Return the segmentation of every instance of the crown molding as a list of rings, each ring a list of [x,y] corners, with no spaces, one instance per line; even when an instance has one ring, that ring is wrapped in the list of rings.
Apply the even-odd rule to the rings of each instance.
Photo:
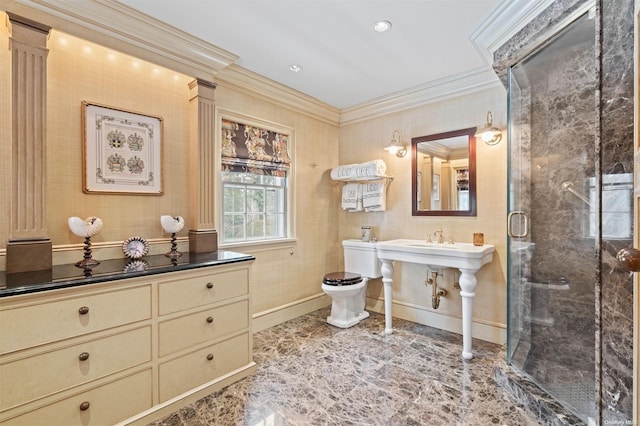
[[[481,57],[488,66],[492,67],[493,63],[493,54],[498,49],[556,0],[503,0],[480,24],[471,34],[469,38],[472,44]]]
[[[140,12],[114,0],[85,0],[79,1],[57,0],[1,0],[0,6],[3,10],[32,19],[74,36],[82,38],[195,77],[211,80],[213,76],[237,60],[238,56]]]
[[[301,113],[332,125],[339,125],[340,119],[340,110],[317,99],[304,94],[244,68],[234,64],[228,67],[216,76],[215,82],[220,87],[226,87],[242,93],[261,98],[269,102],[277,102],[277,105],[287,107]]]
[[[345,125],[363,121],[417,107],[442,100],[465,95],[493,88],[505,88],[492,69],[483,67],[471,71],[437,80],[383,97],[352,107],[342,110],[340,125]]]

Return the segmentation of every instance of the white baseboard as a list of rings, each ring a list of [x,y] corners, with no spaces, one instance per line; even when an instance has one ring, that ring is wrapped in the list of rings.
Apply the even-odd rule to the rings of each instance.
[[[423,308],[424,307],[403,302],[393,301],[392,311],[394,317],[399,318],[455,333],[462,334],[462,322],[461,318],[450,314],[437,312]],[[474,319],[472,325],[472,333],[473,337],[485,341],[502,345],[506,343],[506,325]],[[367,309],[376,312],[384,314],[384,300],[367,297],[366,304]]]
[[[267,310],[253,315],[253,332],[255,333],[314,311],[331,305],[331,298],[322,292],[318,294]],[[435,312],[424,307],[403,302],[393,301],[393,317],[400,318],[462,335],[462,322],[460,317],[445,313]],[[501,345],[506,343],[506,325],[473,319],[473,337],[482,340]],[[384,314],[384,300],[367,297],[366,306],[368,310],[379,313]]]
[[[322,308],[331,305],[331,298],[324,293],[321,293],[302,299],[264,311],[253,314],[253,332],[255,333],[287,321],[298,317]]]

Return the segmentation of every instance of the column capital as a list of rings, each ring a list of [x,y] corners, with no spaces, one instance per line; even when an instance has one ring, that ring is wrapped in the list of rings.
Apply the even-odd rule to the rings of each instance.
[[[18,24],[25,27],[29,27],[32,30],[36,30],[44,34],[49,34],[51,27],[35,21],[15,14],[10,12],[7,12],[8,17],[11,24]]]
[[[190,92],[190,101],[197,98],[201,101],[215,103],[215,90],[217,85],[213,82],[197,78],[191,81],[188,85]]]
[[[46,50],[47,37],[51,29],[51,27],[41,24],[37,22],[8,12],[9,20],[11,24],[11,40],[22,43],[26,45]]]
[[[208,88],[212,90],[216,90],[217,84],[211,81],[205,80],[200,78],[196,78],[189,83],[189,88],[192,89],[199,86]]]

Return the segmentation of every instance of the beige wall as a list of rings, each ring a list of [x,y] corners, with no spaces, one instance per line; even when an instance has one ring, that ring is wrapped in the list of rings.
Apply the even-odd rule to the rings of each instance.
[[[452,234],[456,242],[472,242],[472,234],[479,231],[485,233],[485,242],[497,246],[493,262],[481,269],[477,275],[478,283],[474,306],[474,336],[500,342],[504,341],[506,318],[506,199],[507,155],[506,132],[503,142],[495,146],[488,146],[480,141],[476,144],[477,178],[477,217],[413,217],[411,209],[411,153],[400,159],[382,149],[391,140],[394,129],[400,130],[402,142],[409,146],[413,137],[484,125],[488,109],[493,112],[494,123],[503,127],[506,123],[506,90],[497,84],[494,88],[463,96],[432,103],[424,106],[340,127],[340,164],[346,164],[362,162],[380,158],[386,162],[388,173],[395,177],[387,189],[387,212],[349,213],[339,210],[340,239],[359,238],[361,225],[371,225],[375,236],[382,240],[401,238],[425,239],[438,228],[442,228],[446,237]],[[394,284],[394,315],[456,331],[460,330],[461,300],[459,293],[453,286],[459,275],[453,270],[447,270],[442,286],[450,292],[435,311],[431,305],[431,287],[424,284],[427,274],[426,267],[415,265],[396,265]],[[380,279],[372,281],[368,288],[368,307],[382,310],[382,285]]]
[[[48,44],[49,51],[48,62],[47,147],[48,165],[48,230],[54,246],[80,243],[80,239],[69,231],[66,220],[70,216],[99,216],[104,222],[103,230],[91,241],[100,247],[100,243],[121,242],[130,236],[139,235],[148,239],[166,238],[160,225],[159,216],[165,214],[188,216],[187,187],[188,116],[189,82],[191,78],[57,31],[52,31]],[[83,193],[83,171],[81,107],[82,100],[163,118],[163,196],[128,194]],[[113,254],[102,254],[109,257],[122,256],[121,252]],[[186,235],[186,228],[177,235]]]

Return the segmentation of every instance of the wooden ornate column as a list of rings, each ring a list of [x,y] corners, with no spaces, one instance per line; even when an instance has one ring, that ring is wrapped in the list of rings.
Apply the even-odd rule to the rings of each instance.
[[[214,227],[215,214],[214,209],[214,190],[215,178],[214,174],[215,112],[215,100],[214,95],[216,84],[198,78],[189,84],[190,92],[190,133],[189,202],[190,206],[188,223],[190,227],[189,234],[189,251],[193,253],[217,251],[217,233]]]
[[[10,223],[11,229],[10,238],[7,244],[7,254],[6,267],[8,273],[52,269],[52,244],[48,236],[47,223],[47,203],[46,182],[47,178],[46,145],[47,50],[46,43],[50,28],[36,22],[8,13],[11,26],[10,46],[12,53],[12,163]]]

